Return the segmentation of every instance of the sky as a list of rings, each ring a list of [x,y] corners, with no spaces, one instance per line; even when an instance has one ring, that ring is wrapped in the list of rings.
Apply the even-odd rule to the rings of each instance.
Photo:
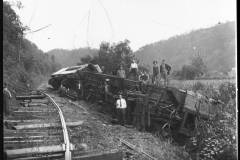
[[[112,43],[116,43],[125,39],[130,40],[130,47],[134,51],[147,44],[167,39],[173,36],[189,32],[193,30],[214,26],[219,22],[223,23],[229,21],[236,21],[236,0],[21,0],[23,8],[19,10],[15,6],[14,9],[19,16],[22,23],[27,26],[33,31],[46,26],[48,27],[37,32],[31,33],[27,33],[25,37],[36,44],[39,48],[45,52],[56,48],[71,49],[75,49],[83,47],[99,48],[100,42],[105,41]]]

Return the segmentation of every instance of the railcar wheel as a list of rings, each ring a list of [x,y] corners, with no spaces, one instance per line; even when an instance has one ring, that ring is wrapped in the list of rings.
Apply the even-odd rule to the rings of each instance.
[[[55,90],[59,89],[61,82],[58,80],[54,79],[50,79],[48,83],[52,86],[54,90]]]

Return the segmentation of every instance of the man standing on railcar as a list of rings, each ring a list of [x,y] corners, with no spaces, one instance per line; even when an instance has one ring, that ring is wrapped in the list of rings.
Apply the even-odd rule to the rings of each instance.
[[[153,61],[153,72],[152,83],[154,84],[158,84],[159,78],[159,71],[158,62],[157,61]]]
[[[125,125],[126,121],[126,112],[127,104],[125,99],[123,98],[122,97],[122,93],[119,93],[119,98],[116,102],[117,115],[118,119],[118,121],[122,124],[120,125]]]
[[[165,63],[165,61],[163,58],[162,63],[160,66],[161,79],[162,77],[164,81],[164,86],[167,86],[169,82],[168,75],[169,75],[171,70],[171,66]]]
[[[119,69],[118,71],[117,69],[117,76],[121,78],[126,78],[125,69],[124,71],[122,64]]]
[[[133,76],[133,80],[138,80],[138,65],[133,58],[131,65],[130,66],[130,75]]]

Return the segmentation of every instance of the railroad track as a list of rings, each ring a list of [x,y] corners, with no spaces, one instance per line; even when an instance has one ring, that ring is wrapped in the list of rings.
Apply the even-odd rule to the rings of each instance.
[[[114,159],[118,160],[122,159],[122,152],[115,149],[108,150],[101,152],[96,152],[91,150],[87,150],[88,146],[84,143],[83,144],[79,135],[81,131],[77,130],[83,124],[84,120],[76,119],[72,122],[73,118],[65,113],[64,108],[69,106],[63,101],[54,95],[43,90],[39,91],[33,91],[29,94],[22,95],[16,97],[18,104],[13,106],[11,110],[11,116],[4,119],[4,153],[7,158],[5,159],[20,160],[43,160],[47,159],[68,160],[87,160],[94,159],[98,160],[103,159],[110,160]],[[87,114],[85,109],[83,114]],[[77,114],[78,117],[82,115]]]
[[[71,126],[78,125],[78,122],[70,122],[66,123],[62,112],[58,104],[54,100],[51,96],[46,93],[42,92],[34,92],[29,95],[20,96],[16,96],[16,99],[20,101],[21,106],[13,108],[13,112],[11,116],[4,120],[4,123],[6,127],[4,130],[4,151],[8,159],[22,160],[39,159],[60,159],[71,160],[72,158],[71,151],[74,150],[74,145],[70,143],[68,131],[67,126]]]

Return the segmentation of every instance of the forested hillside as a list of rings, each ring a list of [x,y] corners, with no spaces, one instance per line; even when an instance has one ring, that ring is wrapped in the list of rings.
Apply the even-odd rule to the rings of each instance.
[[[55,61],[61,64],[62,67],[71,66],[75,65],[82,60],[80,59],[88,55],[94,56],[92,55],[97,55],[98,50],[94,49],[83,48],[79,48],[79,49],[68,50],[64,49],[55,49],[48,52],[47,53],[48,55],[53,56],[55,57]]]
[[[173,66],[173,70],[180,70],[183,65],[191,63],[191,59],[197,54],[199,53],[207,67],[207,71],[213,71],[227,72],[231,70],[231,68],[235,66],[235,22],[228,22],[223,24],[218,24],[214,26],[209,28],[196,30],[191,32],[187,34],[180,35],[170,38],[166,40],[162,40],[158,42],[144,46],[134,53],[138,59],[139,58],[141,63],[152,66],[152,61],[155,60],[161,61],[162,59],[166,59],[166,62],[171,64]]]
[[[26,86],[28,82],[32,87],[36,87],[46,76],[55,71],[60,67],[59,64],[55,63],[53,58],[48,55],[43,53],[35,44],[24,38],[24,34],[28,30],[27,27],[23,26],[19,19],[18,15],[14,11],[9,3],[3,0],[3,81],[8,83],[10,89],[14,89],[16,91],[22,91]]]

